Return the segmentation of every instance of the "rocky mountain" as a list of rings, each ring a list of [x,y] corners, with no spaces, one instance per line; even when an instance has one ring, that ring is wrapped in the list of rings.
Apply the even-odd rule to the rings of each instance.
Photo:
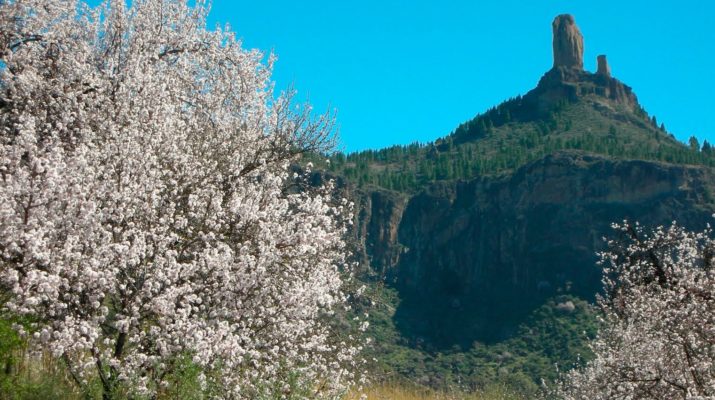
[[[325,167],[345,181],[345,190],[356,200],[357,214],[353,236],[370,282],[385,282],[397,295],[389,312],[390,339],[403,346],[431,352],[466,352],[477,343],[495,344],[518,336],[534,311],[558,296],[568,295],[591,301],[601,286],[596,253],[604,247],[603,236],[614,236],[610,224],[626,219],[648,225],[669,224],[672,220],[694,229],[703,228],[715,211],[715,156],[680,143],[641,108],[631,88],[613,77],[605,55],[598,56],[598,69],[594,74],[583,69],[584,41],[572,15],[559,15],[552,24],[554,64],[531,91],[494,108],[459,126],[453,133],[435,143],[392,148],[374,152],[333,156]]]

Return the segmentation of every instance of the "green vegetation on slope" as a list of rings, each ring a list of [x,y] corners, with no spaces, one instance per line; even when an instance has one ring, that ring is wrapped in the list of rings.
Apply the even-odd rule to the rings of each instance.
[[[709,143],[704,142],[702,148],[693,137],[689,146],[676,140],[642,110],[634,113],[618,108],[598,96],[592,95],[573,103],[562,102],[541,116],[525,120],[513,119],[511,115],[520,112],[521,98],[512,99],[461,125],[447,137],[426,145],[417,143],[404,146],[394,146],[379,150],[368,150],[348,154],[338,153],[328,157],[311,157],[312,161],[320,168],[344,177],[359,186],[373,186],[401,192],[415,192],[431,182],[444,180],[467,179],[510,171],[558,150],[573,149],[627,159],[638,159],[683,164],[715,166],[715,153]]]
[[[587,344],[595,336],[597,329],[596,312],[590,304],[572,296],[555,296],[532,312],[510,339],[494,344],[475,343],[466,351],[458,347],[448,351],[435,351],[410,343],[398,333],[394,320],[394,313],[400,301],[397,290],[372,284],[370,296],[375,300],[370,315],[371,325],[367,333],[374,341],[367,357],[373,360],[372,368],[378,380],[395,381],[409,381],[421,385],[449,390],[477,391],[495,385],[501,385],[525,396],[533,396],[538,392],[542,379],[549,382],[556,378],[560,370],[569,369],[578,363],[590,359],[591,353]]]
[[[398,382],[399,383],[389,383],[368,387],[367,389],[348,394],[344,400],[421,400],[525,400],[527,398],[501,385],[492,385],[482,390],[465,392],[458,390],[436,390]]]

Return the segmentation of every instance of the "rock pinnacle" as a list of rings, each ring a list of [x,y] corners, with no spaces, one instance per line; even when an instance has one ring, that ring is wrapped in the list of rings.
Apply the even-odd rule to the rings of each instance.
[[[583,70],[583,56],[584,48],[583,37],[578,27],[576,26],[574,16],[567,14],[563,14],[556,17],[552,23],[553,35],[553,44],[554,68],[558,67],[575,68],[573,69]]]
[[[603,75],[610,78],[611,76],[611,70],[606,58],[606,55],[599,55],[597,58],[597,72],[595,72],[599,75]]]

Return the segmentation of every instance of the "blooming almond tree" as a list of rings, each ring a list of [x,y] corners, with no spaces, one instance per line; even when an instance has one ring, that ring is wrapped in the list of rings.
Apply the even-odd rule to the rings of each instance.
[[[605,272],[605,295],[599,301],[604,313],[604,328],[591,346],[596,356],[584,369],[570,372],[559,389],[560,398],[586,400],[629,399],[714,399],[715,393],[715,245],[710,228],[703,232],[692,233],[674,224],[668,228],[659,228],[648,234],[637,224],[625,223],[614,227],[621,233],[622,239],[609,241],[610,250],[602,254]]]
[[[207,7],[199,0],[133,0],[130,6],[119,0],[93,8],[75,0],[0,0],[0,282],[9,296],[3,309],[36,321],[29,332],[32,345],[46,349],[65,363],[78,386],[98,378],[107,399],[119,389],[141,395],[155,395],[168,381],[178,360],[188,358],[203,369],[202,382],[222,387],[219,397],[258,398],[277,388],[289,396],[288,375],[318,396],[336,394],[352,377],[347,368],[357,349],[332,340],[324,315],[345,302],[340,270],[347,256],[343,237],[350,205],[331,199],[329,187],[292,189],[304,179],[288,168],[300,152],[326,150],[332,143],[332,117],[310,118],[309,109],[292,107],[290,95],[274,96],[270,80],[272,57],[243,49],[229,30],[206,30]]]

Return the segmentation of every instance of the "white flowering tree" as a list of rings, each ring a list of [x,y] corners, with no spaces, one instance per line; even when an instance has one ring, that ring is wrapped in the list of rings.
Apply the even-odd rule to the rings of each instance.
[[[120,0],[92,8],[76,0],[0,0],[0,279],[6,295],[3,309],[14,314],[32,317],[36,323],[28,333],[33,346],[48,350],[65,363],[78,386],[99,378],[106,399],[121,387],[141,396],[160,393],[178,360],[187,357],[203,369],[202,383],[220,385],[219,397],[256,398],[278,388],[288,395],[292,388],[282,383],[297,380],[315,396],[336,394],[352,377],[346,367],[357,349],[332,340],[323,316],[344,302],[340,269],[347,257],[343,236],[349,205],[331,200],[329,187],[299,190],[290,188],[303,178],[290,171],[290,164],[301,151],[323,151],[331,145],[332,116],[310,117],[307,107],[295,109],[288,94],[275,98],[270,80],[272,57],[264,64],[262,52],[244,50],[229,30],[206,30],[207,7],[199,0],[132,0],[130,7]]]
[[[715,245],[710,228],[703,232],[690,232],[677,225],[647,233],[637,224],[625,223],[614,227],[621,233],[622,239],[609,241],[610,249],[603,254],[605,294],[599,301],[604,313],[604,327],[592,345],[596,357],[583,369],[570,372],[559,388],[559,397],[570,400],[643,399],[715,399]]]

